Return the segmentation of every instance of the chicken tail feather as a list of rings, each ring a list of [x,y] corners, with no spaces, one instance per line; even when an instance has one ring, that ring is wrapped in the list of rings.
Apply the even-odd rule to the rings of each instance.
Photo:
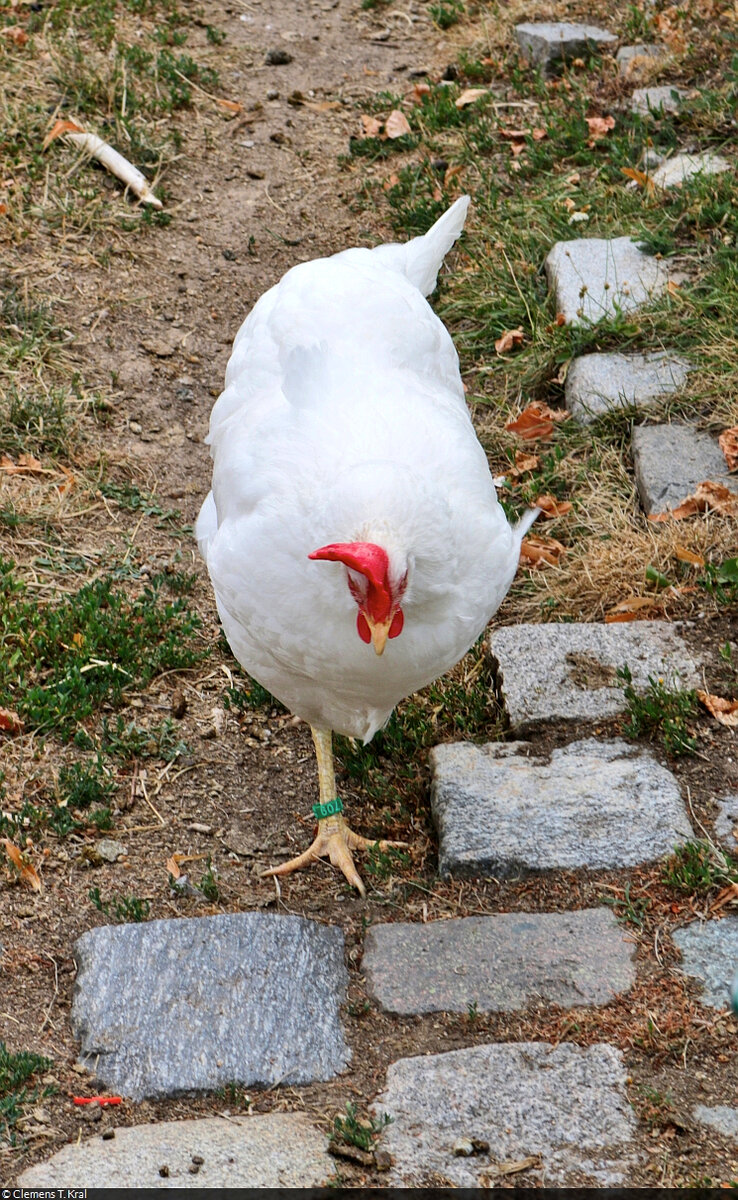
[[[375,248],[373,253],[379,256],[387,266],[404,274],[426,297],[435,289],[438,272],[446,255],[462,232],[470,202],[470,196],[462,196],[439,218],[427,233],[404,244],[387,244]]]
[[[522,518],[517,522],[513,528],[513,534],[519,544],[542,510],[537,507],[526,512]]]

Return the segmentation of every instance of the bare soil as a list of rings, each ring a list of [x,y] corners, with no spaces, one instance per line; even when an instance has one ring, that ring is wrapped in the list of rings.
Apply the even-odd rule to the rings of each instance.
[[[78,1049],[68,1023],[75,978],[74,941],[84,931],[106,920],[87,899],[90,888],[148,899],[151,917],[187,917],[259,909],[302,915],[343,928],[351,983],[344,1020],[354,1059],[349,1072],[327,1084],[249,1092],[254,1111],[304,1109],[327,1131],[348,1100],[364,1108],[382,1090],[387,1065],[401,1056],[445,1051],[492,1040],[608,1041],[624,1050],[642,1154],[637,1186],[693,1186],[738,1178],[738,1149],[692,1120],[692,1105],[734,1103],[738,1090],[735,1019],[699,1006],[698,989],[677,973],[671,928],[707,914],[713,895],[700,904],[663,886],[661,866],[626,872],[563,872],[515,881],[438,881],[424,761],[416,764],[424,803],[411,806],[411,818],[368,802],[349,779],[340,788],[357,829],[412,841],[411,863],[395,875],[372,879],[365,903],[324,863],[276,885],[259,872],[308,844],[317,785],[309,729],[282,711],[224,712],[223,697],[233,663],[218,645],[217,621],[207,576],[191,541],[97,502],[66,528],[70,546],[93,556],[114,555],[133,543],[155,570],[172,561],[200,576],[190,600],[200,612],[212,654],[204,669],[162,678],[132,702],[129,715],[160,720],[185,695],[186,711],[176,726],[192,752],[175,763],[121,768],[115,837],[127,847],[121,862],[95,865],[93,830],[56,843],[43,864],[44,891],[35,896],[7,874],[0,878],[0,1037],[13,1049],[33,1050],[50,1057],[58,1092],[42,1102],[51,1122],[27,1120],[18,1148],[0,1151],[0,1172],[8,1179],[89,1129],[69,1097],[90,1091],[93,1082],[74,1069]],[[442,34],[430,22],[425,5],[364,10],[346,0],[226,4],[208,4],[208,22],[228,33],[217,63],[222,84],[244,107],[237,115],[200,103],[190,116],[182,154],[166,174],[172,224],[139,234],[100,266],[94,258],[47,279],[47,291],[76,335],[73,351],[89,385],[113,390],[113,410],[104,438],[112,470],[127,473],[192,524],[209,485],[209,455],[203,440],[236,330],[259,295],[295,263],[388,236],[371,214],[353,212],[350,204],[367,164],[339,162],[357,125],[357,110],[381,89],[404,90],[411,72],[425,69],[439,77],[463,33]],[[629,926],[637,949],[638,981],[632,992],[602,1009],[569,1011],[537,1005],[514,1015],[389,1017],[366,999],[360,963],[364,930],[370,922],[439,919],[503,911],[573,909],[621,898],[627,881],[631,896],[648,903],[641,928]],[[738,789],[734,735],[703,716],[697,718],[700,754],[669,765],[680,777],[697,821],[711,830],[716,799]],[[105,1110],[97,1128],[221,1112],[235,1101],[212,1093]],[[210,855],[221,892],[217,903],[172,894],[166,864],[173,853],[205,856],[188,867],[197,882]],[[691,636],[711,648],[717,681],[720,648],[733,633],[728,618],[708,610],[695,618]],[[7,783],[40,771],[33,739],[20,738],[8,756]],[[343,1186],[384,1186],[381,1173],[340,1160]],[[537,750],[572,740],[571,728],[550,726],[535,734]],[[38,283],[39,265],[19,250],[18,270]],[[271,48],[287,49],[294,59],[284,66],[264,65]],[[338,108],[308,108],[295,93],[312,102],[347,101]],[[508,1186],[537,1186],[534,1178],[518,1175]],[[595,729],[602,737],[619,731],[613,721]],[[193,20],[191,46],[206,36]],[[509,606],[499,620],[515,619]]]

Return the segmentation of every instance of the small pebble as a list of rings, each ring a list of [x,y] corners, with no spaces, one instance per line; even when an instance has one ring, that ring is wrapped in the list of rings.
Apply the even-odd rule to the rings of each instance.
[[[104,1130],[101,1136],[103,1140],[111,1140],[115,1138],[115,1129],[109,1128]]]
[[[158,1172],[160,1177],[164,1178],[168,1178],[170,1174],[170,1170],[168,1165],[165,1164],[160,1167]]]
[[[132,433],[139,435],[142,433],[142,426],[136,421],[129,421],[129,428]]]
[[[182,719],[186,713],[188,708],[188,703],[186,695],[182,689],[179,689],[173,693],[171,701],[171,713],[177,719]]]
[[[383,1149],[379,1149],[374,1152],[375,1165],[377,1172],[385,1172],[389,1170],[392,1165],[392,1157],[389,1152]]]
[[[188,1172],[193,1175],[199,1173],[200,1167],[199,1163],[192,1162],[188,1168]]]
[[[293,56],[287,51],[281,48],[274,48],[267,51],[265,58],[265,65],[287,65],[293,61]]]
[[[204,1158],[200,1155],[193,1155],[191,1159],[192,1163],[198,1165],[198,1166],[204,1164]]]
[[[102,1109],[100,1105],[97,1101],[94,1101],[84,1107],[81,1115],[84,1120],[91,1122],[96,1122],[102,1119]]]

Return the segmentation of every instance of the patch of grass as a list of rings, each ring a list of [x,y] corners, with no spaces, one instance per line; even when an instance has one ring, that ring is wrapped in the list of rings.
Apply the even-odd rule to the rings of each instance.
[[[368,849],[365,861],[365,871],[379,881],[386,881],[399,868],[401,869],[409,865],[410,859],[409,854],[395,847],[389,847],[385,850],[381,850],[378,842]]]
[[[690,734],[688,720],[696,714],[697,704],[695,691],[669,687],[662,679],[649,676],[647,692],[639,694],[632,685],[632,673],[626,664],[616,670],[628,708],[628,721],[623,727],[623,734],[633,739],[646,735],[652,740],[657,736],[661,737],[666,752],[674,756],[694,754],[698,740]]]
[[[464,4],[459,0],[439,0],[439,2],[430,5],[429,10],[430,15],[435,24],[441,29],[445,30],[451,27],[462,19],[465,11]]]
[[[171,601],[161,599],[159,585],[153,583],[134,599],[108,579],[100,579],[53,604],[36,602],[16,578],[13,563],[0,559],[0,704],[19,712],[30,729],[53,731],[60,737],[71,737],[78,725],[104,706],[120,707],[128,690],[144,688],[159,672],[190,667],[201,659],[204,651],[193,643],[201,622],[179,598]]]
[[[206,899],[212,902],[217,902],[220,898],[217,873],[213,866],[211,857],[209,854],[206,864],[206,869],[202,876],[198,885],[198,889]]]
[[[168,762],[173,761],[190,751],[187,743],[179,737],[177,724],[168,717],[157,726],[145,727],[137,725],[135,721],[127,721],[120,714],[114,720],[103,718],[101,733],[101,744],[105,753],[124,762],[138,759],[155,758]],[[95,745],[85,731],[81,729],[75,737],[75,741],[86,746]]]
[[[679,891],[690,894],[704,894],[717,887],[738,882],[738,861],[708,841],[697,840],[678,847],[666,863],[663,876],[664,882]]]
[[[703,573],[697,580],[697,585],[701,587],[721,605],[734,604],[738,599],[738,558],[725,559],[721,564],[706,563]]]
[[[23,1051],[14,1053],[9,1050],[5,1042],[0,1041],[0,1146],[4,1142],[12,1146],[16,1144],[16,1139],[13,1129],[23,1114],[25,1107],[42,1096],[50,1095],[55,1089],[47,1087],[41,1091],[38,1086],[31,1089],[27,1086],[30,1080],[41,1071],[47,1071],[54,1065],[51,1060],[33,1052]]]
[[[100,830],[112,828],[110,801],[116,790],[116,786],[99,752],[95,759],[62,766],[54,788],[42,786],[32,799],[26,799],[19,810],[0,812],[0,835],[13,839],[22,834],[31,834],[35,839],[49,830],[61,839],[78,830],[93,826]]]
[[[72,424],[69,409],[69,392],[62,388],[53,388],[47,393],[40,388],[32,389],[28,387],[20,388],[11,385],[0,398],[0,443],[4,452],[12,456],[22,453],[37,455],[65,456],[69,453]]]
[[[375,1140],[387,1125],[391,1123],[393,1119],[385,1112],[380,1119],[372,1117],[361,1119],[358,1115],[357,1105],[349,1101],[346,1105],[346,1116],[336,1115],[333,1126],[333,1140],[342,1141],[366,1151],[372,1150]]]
[[[240,713],[248,710],[269,709],[276,708],[281,711],[286,711],[271,693],[259,683],[248,675],[244,675],[246,687],[232,686],[228,687],[223,696],[223,704],[226,709],[234,709]],[[230,647],[227,651],[230,655]]]
[[[102,900],[99,887],[93,887],[88,893],[88,897],[94,906],[107,917],[119,923],[134,923],[146,921],[151,907],[149,901],[134,896],[122,894],[112,897],[107,901]]]
[[[626,880],[623,886],[621,896],[603,893],[598,898],[600,902],[612,907],[617,920],[625,924],[630,924],[639,929],[644,929],[646,914],[652,902],[646,897],[632,897],[631,892],[631,882]]]

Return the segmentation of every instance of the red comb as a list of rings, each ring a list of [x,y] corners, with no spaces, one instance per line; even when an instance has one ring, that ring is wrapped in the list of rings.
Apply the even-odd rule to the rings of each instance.
[[[380,589],[386,588],[388,557],[386,551],[377,544],[357,542],[329,544],[311,553],[308,557],[312,560],[339,561],[348,567],[365,575],[373,586]]]

